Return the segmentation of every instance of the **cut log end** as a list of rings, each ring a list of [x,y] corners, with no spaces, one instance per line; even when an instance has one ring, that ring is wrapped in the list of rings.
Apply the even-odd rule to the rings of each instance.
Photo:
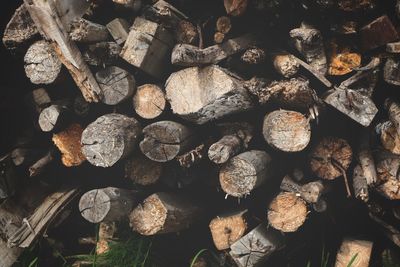
[[[372,249],[373,243],[369,241],[361,240],[345,239],[342,243],[336,257],[335,267],[346,267],[350,265],[356,267],[368,267],[369,265]],[[352,262],[352,264],[349,263]]]
[[[293,77],[293,76],[297,74],[300,68],[300,64],[298,62],[292,55],[288,54],[280,54],[273,57],[273,64],[275,68],[276,71],[283,76],[287,78]]]
[[[159,116],[164,110],[166,105],[165,94],[159,86],[152,84],[146,84],[137,88],[136,93],[133,98],[133,106],[137,114],[143,118],[148,119],[153,119]]]
[[[48,107],[44,109],[43,109],[39,116],[38,123],[42,131],[46,132],[50,132],[54,130],[59,127],[62,119],[63,107],[62,107],[58,105],[52,105]]]
[[[153,161],[144,156],[140,153],[127,160],[125,164],[125,176],[131,180],[136,184],[145,186],[153,184],[157,182],[161,176],[163,170],[163,166],[161,163]]]

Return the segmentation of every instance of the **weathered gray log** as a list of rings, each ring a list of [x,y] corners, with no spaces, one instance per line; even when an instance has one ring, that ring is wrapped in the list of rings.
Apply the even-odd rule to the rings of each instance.
[[[286,78],[288,78],[292,77],[298,73],[300,66],[300,65],[293,55],[289,54],[278,54],[273,56],[273,64],[276,71],[280,74]]]
[[[136,82],[134,78],[130,73],[125,70],[115,66],[111,66],[96,72],[96,79],[103,93],[102,94],[103,96],[101,100],[104,103],[108,105],[116,105],[126,100],[131,97],[136,89]]]
[[[143,235],[152,235],[156,234],[178,232],[187,228],[194,223],[200,218],[202,212],[200,208],[187,199],[183,197],[170,193],[159,192],[151,195],[147,198],[132,211],[129,217],[131,226],[133,230]]]
[[[325,97],[324,101],[341,112],[365,127],[369,126],[372,121],[377,113],[378,110],[373,101],[368,97],[364,95],[357,91],[350,89],[337,89],[332,92],[327,96]]]
[[[383,76],[385,81],[388,83],[398,86],[400,86],[400,70],[399,72],[400,66],[400,62],[398,59],[392,58],[388,58],[384,66],[384,71]]]
[[[372,252],[373,242],[369,241],[362,240],[348,239],[344,239],[337,253],[336,258],[335,267],[347,267],[350,265],[354,267],[368,267],[370,263],[371,254]]]
[[[307,209],[306,202],[299,197],[295,193],[289,192],[282,192],[275,197],[272,201],[269,206],[267,215],[269,224],[274,228],[283,232],[294,232],[298,230],[304,223],[306,219],[308,213]]]
[[[369,198],[368,184],[363,170],[361,166],[360,165],[356,165],[356,166],[353,170],[353,187],[354,193],[356,198],[361,200],[362,201],[367,202]]]
[[[213,65],[203,68],[194,67],[185,69],[171,74],[166,83],[166,97],[169,102],[174,113],[190,121],[201,124],[233,114],[251,109],[254,105],[247,91],[243,86],[243,82],[227,71],[215,65]]]
[[[271,177],[272,172],[271,157],[266,152],[257,150],[251,150],[240,154],[230,159],[221,169],[219,175],[220,184],[224,192],[235,197],[244,197]]]
[[[45,89],[43,88],[37,88],[39,89],[35,89],[27,95],[25,99],[27,103],[32,109],[35,113],[40,114],[41,111],[45,108],[51,105],[51,101],[52,101],[49,95]]]
[[[88,102],[97,102],[101,95],[101,91],[89,68],[84,61],[78,48],[69,38],[67,31],[67,24],[85,13],[88,6],[87,1],[78,0],[62,1],[58,2],[43,0],[24,0],[27,9],[40,33],[52,42],[54,49],[60,60],[70,72],[77,85]]]
[[[230,31],[232,27],[230,18],[226,16],[222,16],[218,18],[216,22],[216,30],[221,33],[226,34]]]
[[[121,47],[117,43],[113,42],[102,42],[98,43],[89,45],[86,51],[84,51],[83,56],[84,60],[90,65],[99,67],[103,67],[107,65],[112,65],[117,63],[119,59],[119,55],[121,51]]]
[[[55,157],[55,150],[54,148],[50,148],[46,154],[44,155],[33,164],[29,167],[29,175],[30,177],[34,177],[39,175],[47,168],[50,163],[52,163]]]
[[[72,41],[84,43],[99,42],[105,41],[109,38],[109,33],[106,27],[102,25],[81,18],[77,20],[72,22],[70,26],[70,32],[69,34]]]
[[[394,154],[399,155],[400,155],[400,135],[399,135],[395,126],[391,121],[386,121],[382,123],[381,123],[376,126],[376,129],[379,135],[380,135],[380,139],[383,147],[387,150]]]
[[[248,34],[232,39],[228,40],[220,45],[216,45],[212,46],[202,49],[192,45],[186,44],[177,44],[172,51],[171,59],[171,63],[174,65],[189,67],[194,66],[198,66],[210,64],[215,64],[241,51],[243,51],[255,44],[255,40],[254,35]]]
[[[43,109],[40,114],[39,116],[38,123],[40,127],[41,130],[45,132],[49,132],[59,130],[63,126],[67,126],[65,125],[68,115],[68,111],[67,107],[60,105],[51,105],[48,107]]]
[[[220,140],[215,143],[211,145],[208,151],[208,155],[209,159],[215,163],[220,164],[227,162],[230,158],[236,155],[242,151],[244,147],[243,146],[243,142],[239,136],[235,135],[227,135],[223,137]]]
[[[138,141],[138,139],[141,133],[141,127],[139,123],[136,119],[127,117],[120,114],[107,114],[102,116],[87,126],[87,127],[83,132],[81,142],[83,146],[82,151],[85,156],[90,163],[96,166],[107,167],[114,165],[117,161],[129,155],[134,149]]]
[[[295,44],[295,48],[301,53],[309,64],[319,72],[324,75],[326,74],[328,68],[324,45],[322,35],[320,31],[316,29],[309,25],[302,23],[300,27],[290,31],[290,35],[294,40]]]
[[[140,142],[140,148],[144,155],[153,161],[162,162],[170,161],[180,154],[189,150],[193,145],[195,138],[195,134],[187,127],[179,123],[171,121],[159,121],[146,126],[143,130],[144,140]]]
[[[365,129],[361,134],[360,139],[360,143],[357,155],[358,159],[359,162],[362,169],[363,176],[365,177],[367,184],[368,185],[372,185],[377,182],[377,177],[376,168],[370,145],[370,134],[368,129]]]
[[[386,198],[390,200],[400,200],[400,178],[398,172],[400,165],[400,159],[398,156],[382,151],[378,151],[376,156],[377,158],[376,168],[378,176],[378,181],[375,190],[380,194]]]
[[[15,169],[15,165],[10,154],[7,154],[7,155],[0,157],[0,200],[8,198],[14,195],[18,187],[19,179],[19,178]]]
[[[129,214],[138,202],[137,196],[134,191],[112,187],[108,187],[106,188],[96,189],[89,191],[82,195],[79,202],[79,209],[82,216],[88,221],[92,223],[108,222],[119,221],[127,218]]]
[[[133,98],[133,106],[137,114],[143,118],[148,119],[153,119],[161,115],[166,107],[166,103],[165,94],[162,89],[158,86],[154,84],[145,84],[138,87],[136,92]]]
[[[399,35],[396,29],[387,15],[382,15],[384,16],[379,17],[373,21],[361,28],[359,32],[360,32],[361,46],[363,50],[370,50],[384,45],[390,42],[395,41],[399,39]]]
[[[120,18],[116,18],[108,23],[106,26],[109,32],[115,41],[118,45],[122,45],[126,40],[128,36],[129,32],[129,26],[128,22],[124,19]]]
[[[231,251],[229,253],[230,255],[239,267],[252,267],[263,266],[263,263],[275,252],[281,249],[285,246],[284,237],[278,232],[273,229],[269,228],[266,224],[261,224],[255,228],[247,234],[237,241],[230,246]]]
[[[37,35],[40,34],[39,33],[32,20],[24,4],[17,8],[14,14],[11,19],[8,23],[4,31],[2,39],[4,46],[9,49],[15,49],[22,45],[27,43]]]
[[[280,189],[284,191],[291,192],[297,194],[308,203],[312,204],[313,203],[317,203],[324,192],[325,188],[322,182],[323,181],[319,181],[311,182],[301,185],[292,180],[291,176],[286,175],[283,179],[280,186]]]
[[[248,227],[246,217],[247,210],[243,210],[245,211],[241,211],[224,214],[216,217],[212,219],[209,225],[214,244],[218,250],[222,250],[229,249],[230,246],[244,235]]]
[[[50,43],[43,40],[36,42],[30,46],[25,55],[24,59],[25,65],[24,64],[25,73],[32,83],[37,84],[51,84],[56,80],[60,73],[62,65],[58,57]]]
[[[131,157],[126,160],[125,167],[125,177],[131,180],[133,183],[145,186],[155,184],[160,178],[163,173],[164,168],[163,164],[149,159],[141,153],[136,153]]]
[[[173,46],[173,40],[169,32],[160,25],[156,23],[137,17],[135,20],[127,39],[122,49],[120,56],[129,63],[156,78],[161,78],[165,70],[165,67],[168,66],[168,55]]]
[[[263,126],[263,134],[264,138],[269,145],[274,148],[286,152],[297,152],[305,149],[310,141],[311,135],[311,127],[308,119],[302,114],[298,112],[286,110],[278,110],[267,114],[264,119]]]

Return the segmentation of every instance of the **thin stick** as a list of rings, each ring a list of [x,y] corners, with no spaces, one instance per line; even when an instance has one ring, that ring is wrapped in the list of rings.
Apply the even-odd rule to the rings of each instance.
[[[333,158],[331,158],[331,161],[333,165],[341,171],[344,178],[345,185],[347,193],[347,197],[351,197],[352,196],[349,185],[347,176],[346,171],[340,163]]]

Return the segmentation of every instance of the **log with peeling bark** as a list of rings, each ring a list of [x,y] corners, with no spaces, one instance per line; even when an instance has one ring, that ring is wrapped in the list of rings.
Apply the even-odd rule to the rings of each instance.
[[[134,77],[130,73],[123,69],[116,66],[111,66],[101,70],[96,73],[96,79],[102,91],[103,98],[100,100],[104,103],[108,105],[116,105],[126,100],[131,97],[136,89],[136,82]]]
[[[138,87],[135,94],[133,98],[133,107],[136,113],[143,118],[148,119],[153,119],[161,115],[164,111],[166,107],[166,103],[165,94],[163,90],[158,86],[154,84],[145,84]]]
[[[183,154],[176,157],[176,159],[180,166],[184,167],[185,168],[189,168],[201,162],[204,157],[205,157],[206,153],[206,146],[205,144],[201,144],[199,145],[193,149]]]
[[[203,124],[210,121],[221,118],[225,116],[252,109],[254,105],[250,96],[244,86],[242,81],[226,70],[214,65],[203,68],[194,67],[185,69],[171,74],[166,83],[166,97],[169,102],[174,113],[185,119],[199,124]]]
[[[300,66],[300,65],[293,55],[289,54],[278,54],[273,56],[273,64],[276,71],[280,74],[286,78],[288,78],[292,77],[298,73]]]
[[[308,203],[317,203],[320,199],[325,190],[325,187],[322,181],[317,181],[311,182],[301,185],[295,182],[290,176],[286,175],[283,179],[280,186],[280,189],[284,191],[291,192],[297,194]]]
[[[132,209],[138,204],[137,192],[135,191],[112,187],[108,187],[106,188],[96,189],[89,191],[82,195],[79,202],[79,210],[82,216],[88,221],[92,223],[108,222],[119,221],[127,218]]]
[[[189,128],[179,123],[171,121],[159,121],[147,126],[143,129],[144,139],[140,143],[140,148],[144,155],[153,161],[162,162],[170,161],[180,154],[187,151],[192,147],[196,137],[194,132]]]
[[[202,213],[202,209],[188,199],[181,196],[170,193],[159,192],[151,195],[148,197],[131,212],[129,216],[130,224],[133,230],[143,235],[152,235],[157,234],[178,232],[187,228],[198,220]]]
[[[297,152],[305,149],[310,141],[311,135],[311,127],[308,119],[302,114],[298,112],[286,110],[278,110],[267,114],[264,119],[263,126],[263,136],[267,143],[272,147],[278,150],[286,152]]]
[[[89,21],[85,19],[78,19],[78,20],[71,22],[69,35],[72,41],[84,43],[88,43],[105,41],[109,38],[109,33],[106,27],[102,25]]]
[[[136,119],[127,117],[120,114],[107,114],[100,117],[86,127],[82,134],[81,142],[82,144],[82,152],[90,163],[96,166],[105,167],[113,166],[119,160],[128,156],[134,149],[138,141],[138,139],[141,134],[141,127],[139,123]]]
[[[198,66],[210,64],[216,64],[221,61],[241,51],[243,51],[255,44],[255,36],[251,34],[247,34],[233,39],[230,39],[220,45],[216,45],[201,49],[195,46],[187,44],[177,44],[172,51],[171,62],[173,65],[189,67],[194,66]]]
[[[101,97],[101,91],[94,77],[89,68],[84,61],[78,47],[69,39],[68,32],[68,24],[75,19],[83,15],[86,11],[88,6],[86,1],[78,0],[71,0],[67,2],[60,3],[52,1],[40,0],[24,0],[27,9],[40,33],[52,42],[54,49],[60,60],[70,72],[77,85],[80,89],[83,95],[88,102],[98,102]]]
[[[26,53],[24,58],[25,66],[24,65],[25,72],[30,81],[35,84],[50,84],[55,82],[60,73],[62,65],[56,53],[50,43],[43,40],[36,42],[30,46]]]
[[[400,86],[400,72],[399,70],[400,62],[398,59],[392,58],[388,58],[385,63],[383,71],[384,71],[383,74],[384,80],[388,83],[393,85]]]
[[[231,250],[229,253],[230,255],[239,267],[253,267],[262,266],[273,253],[283,248],[285,245],[284,237],[278,232],[270,228],[264,223],[258,226],[252,230],[247,234],[237,241],[230,246]]]
[[[334,267],[346,267],[350,265],[354,267],[368,267],[370,263],[371,254],[372,252],[373,242],[364,240],[350,239],[344,239],[338,252],[336,256],[336,261]]]
[[[121,18],[115,18],[115,19],[109,22],[106,26],[109,32],[115,41],[118,45],[122,45],[126,40],[128,36],[129,32],[129,27],[130,27],[128,23],[125,19]]]
[[[246,216],[247,210],[235,212],[225,214],[218,216],[211,220],[209,226],[212,236],[214,244],[218,250],[222,250],[229,249],[231,245],[242,237],[245,233],[248,227],[247,222]]]
[[[125,167],[125,177],[131,180],[133,183],[145,186],[155,184],[160,178],[163,173],[164,168],[163,164],[149,159],[140,153],[136,153],[136,154],[126,160]]]
[[[269,206],[267,215],[269,224],[274,228],[283,232],[294,232],[298,230],[304,223],[307,217],[308,212],[306,204],[304,200],[303,200],[294,193],[290,192],[283,192],[276,196],[272,201]]]
[[[100,43],[90,44],[85,52],[84,50],[83,56],[84,60],[90,65],[93,66],[102,67],[116,64],[119,59],[119,55],[121,51],[121,47],[117,43],[113,42],[98,42]]]
[[[258,150],[251,150],[240,154],[230,159],[221,169],[219,175],[220,184],[224,192],[232,196],[241,198],[249,194],[272,176],[272,159],[266,152]]]

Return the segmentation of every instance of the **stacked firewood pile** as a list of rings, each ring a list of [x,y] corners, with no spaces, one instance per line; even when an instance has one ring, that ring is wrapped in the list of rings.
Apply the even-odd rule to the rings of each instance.
[[[338,203],[352,203],[359,206],[381,235],[400,247],[399,211],[400,189],[400,51],[399,32],[400,2],[365,0],[298,0],[153,1],[149,0],[24,0],[4,30],[3,43],[20,63],[33,86],[24,100],[30,115],[27,131],[18,136],[13,150],[1,157],[0,189],[0,266],[11,266],[22,252],[69,218],[76,210],[88,222],[101,225],[96,253],[105,253],[109,248],[108,242],[118,233],[118,224],[128,223],[132,231],[144,236],[174,236],[199,229],[208,236],[190,239],[193,246],[205,239],[214,241],[209,248],[219,250],[226,266],[263,266],[268,259],[292,246],[313,218],[329,214]],[[369,266],[375,237],[348,232],[339,238],[343,241],[332,261],[337,266]],[[200,258],[195,266],[209,266],[206,258]],[[112,233],[103,234],[105,227]]]

